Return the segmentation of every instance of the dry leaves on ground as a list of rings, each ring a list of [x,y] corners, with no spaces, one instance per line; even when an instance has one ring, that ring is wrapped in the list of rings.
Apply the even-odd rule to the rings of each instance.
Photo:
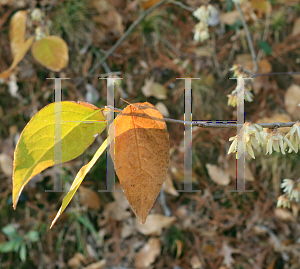
[[[300,117],[300,108],[298,105],[300,102],[300,86],[293,84],[287,90],[285,94],[285,101],[284,99],[286,111],[290,114],[292,118],[297,119],[299,119]]]
[[[150,238],[146,245],[139,251],[135,259],[135,267],[138,268],[144,268],[150,266],[155,260],[159,254],[160,254],[161,250],[160,240],[157,238]]]
[[[147,220],[144,224],[140,224],[137,220],[136,223],[136,227],[139,232],[145,235],[152,235],[156,236],[161,235],[162,231],[163,228],[167,228],[171,226],[171,224],[177,219],[174,217],[168,217],[163,215],[157,214],[152,214],[148,216]]]
[[[230,183],[230,179],[228,173],[219,167],[215,165],[209,164],[207,162],[206,167],[207,169],[210,177],[215,183],[219,185],[226,186]]]

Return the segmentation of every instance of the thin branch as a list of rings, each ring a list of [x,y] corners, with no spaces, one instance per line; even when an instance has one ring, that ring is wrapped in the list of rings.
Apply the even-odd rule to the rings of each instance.
[[[258,69],[257,60],[256,61],[256,56],[252,40],[247,24],[245,18],[241,9],[239,5],[239,4],[234,1],[234,3],[241,17],[243,26],[245,30],[246,35],[249,47],[251,53],[252,59],[254,63],[255,73]]]
[[[272,73],[261,73],[253,74],[252,77],[261,76],[276,75],[295,75],[300,74],[300,72],[274,72]]]
[[[150,13],[155,9],[162,5],[163,4],[169,0],[162,0],[155,5],[148,9],[142,14],[140,16],[137,20],[134,21],[126,31],[124,34],[115,44],[105,55],[100,61],[96,63],[92,69],[88,72],[87,76],[90,75],[105,62],[108,57],[118,48],[129,35],[140,22]],[[85,75],[84,77],[79,80],[76,84],[75,86],[77,87],[83,83],[86,77]]]
[[[191,12],[192,12],[196,11],[192,8],[183,4],[182,2],[178,1],[169,1],[170,3],[180,6],[182,8]]]
[[[184,124],[188,123],[192,125],[192,126],[196,126],[204,128],[237,128],[238,124],[232,123],[222,123],[221,120],[216,122],[203,121],[203,122],[196,121],[190,122],[192,121],[185,121],[167,118],[163,118],[166,122]],[[273,123],[254,123],[259,125],[264,128],[269,128],[271,129],[283,127],[291,127],[297,122],[275,122]],[[110,106],[107,106],[107,108],[112,109],[116,112],[120,112],[124,111],[122,109],[114,108]],[[112,113],[113,113],[113,111],[107,111],[105,112]],[[244,126],[241,124],[239,124],[239,126]]]
[[[271,5],[270,0],[268,0],[268,6],[266,14],[266,18],[265,27],[263,35],[263,39],[261,40],[266,41],[268,36],[270,26],[271,14]],[[261,49],[260,49],[257,56],[257,62],[259,62],[261,58],[264,53],[265,52]]]
[[[238,125],[237,124],[227,123],[206,123],[208,122],[198,123],[192,122],[192,126],[196,126],[204,128],[237,128]],[[271,129],[283,127],[291,127],[297,122],[276,122],[272,123],[254,123],[264,128],[269,128]],[[165,121],[168,121],[170,119],[165,119]],[[240,125],[239,123],[239,126],[243,126],[242,124]],[[184,121],[181,122],[184,123]]]

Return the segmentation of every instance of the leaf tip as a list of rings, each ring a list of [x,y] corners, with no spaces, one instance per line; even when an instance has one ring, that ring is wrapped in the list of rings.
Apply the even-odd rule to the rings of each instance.
[[[58,219],[58,216],[56,216],[54,220],[52,222],[49,229],[51,229],[54,225],[55,224],[57,219]]]

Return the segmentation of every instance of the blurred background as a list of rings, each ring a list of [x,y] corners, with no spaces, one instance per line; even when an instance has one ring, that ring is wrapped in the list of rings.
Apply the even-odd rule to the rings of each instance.
[[[62,81],[62,101],[87,101],[102,109],[106,104],[107,81],[98,78],[112,75],[122,77],[115,85],[115,107],[121,109],[127,106],[120,98],[132,103],[147,101],[156,106],[165,117],[184,120],[184,82],[177,77],[202,77],[192,81],[192,106],[193,120],[236,120],[236,107],[228,105],[228,97],[236,86],[236,80],[227,79],[234,74],[229,69],[238,63],[240,72],[250,75],[254,66],[242,20],[232,0],[203,1],[199,0],[168,1],[145,17],[101,66],[89,73],[139,16],[159,1],[152,0],[34,0],[0,0],[0,107],[0,268],[83,268],[87,269],[112,268],[230,269],[264,268],[269,269],[300,268],[300,243],[299,202],[291,202],[290,208],[276,208],[277,199],[282,193],[280,185],[284,179],[297,180],[300,176],[300,160],[299,153],[265,155],[265,148],[255,150],[255,160],[246,154],[245,176],[246,182],[245,188],[255,192],[241,194],[228,192],[235,189],[236,167],[235,154],[227,154],[230,145],[229,138],[236,135],[236,129],[193,128],[192,152],[193,162],[193,189],[203,191],[199,193],[178,193],[183,189],[184,171],[184,124],[167,123],[170,139],[170,162],[166,181],[163,187],[164,195],[157,199],[145,225],[139,225],[123,193],[101,193],[97,190],[106,190],[106,153],[102,155],[86,177],[67,209],[50,231],[50,225],[61,205],[65,193],[45,192],[53,189],[55,167],[49,168],[33,178],[24,188],[16,210],[12,209],[12,178],[14,149],[22,131],[31,118],[41,109],[54,101],[54,81],[45,79],[51,77],[68,77],[72,79]],[[266,0],[238,1],[251,35],[259,73],[300,71],[300,1]],[[252,102],[245,102],[245,120],[253,122],[290,122],[299,120],[300,108],[294,105],[300,103],[300,75],[257,76],[247,85],[252,94]],[[12,17],[20,10],[26,11],[25,40],[35,35],[37,40],[50,35],[61,38],[65,43],[58,43],[57,47],[47,44],[52,52],[53,62],[47,62],[35,47],[41,43],[34,43],[25,56],[21,57],[12,45],[12,40],[17,40],[22,26],[11,27]],[[68,190],[80,168],[89,161],[107,136],[105,130],[81,156],[62,165],[64,189]],[[285,134],[290,128],[279,128]],[[199,16],[194,12],[200,8]],[[83,83],[77,83],[85,76]]]

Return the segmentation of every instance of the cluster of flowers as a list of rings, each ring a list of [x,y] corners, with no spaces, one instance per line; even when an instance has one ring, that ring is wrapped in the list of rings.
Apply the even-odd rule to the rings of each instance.
[[[241,86],[240,83],[244,83],[244,99],[249,102],[252,102],[253,100],[253,95],[251,91],[252,90],[251,83],[251,79],[247,79],[243,80],[238,80],[237,86],[231,93],[227,95],[228,99],[228,105],[233,106],[233,107],[237,106],[237,94],[238,90]],[[243,66],[236,64],[234,64],[230,71],[234,71],[234,72],[233,76],[239,78],[246,78],[250,77],[251,72],[245,69],[241,67]]]
[[[285,194],[278,197],[277,206],[277,207],[281,207],[281,206],[290,208],[290,201],[294,199],[294,197],[296,201],[299,202],[300,192],[300,178],[295,182],[290,179],[284,179],[284,181],[281,185]]]
[[[195,29],[194,40],[202,42],[208,39],[209,39],[210,35],[209,33],[208,26],[214,26],[218,24],[219,22],[218,11],[215,7],[210,4],[206,6],[204,5],[203,5],[199,8],[193,12],[194,17],[196,17],[200,22],[195,25]]]
[[[263,128],[259,125],[250,123],[249,122],[245,123],[239,134],[235,136],[230,138],[229,141],[233,141],[229,149],[228,154],[233,153],[237,153],[237,159],[246,152],[255,160],[254,152],[252,146],[256,149],[260,146],[266,146],[266,154],[272,154],[273,150],[277,152],[280,152],[285,155],[286,148],[290,154],[293,150],[297,153],[300,147],[300,123],[298,120],[293,126],[290,130],[286,135],[280,132],[276,128],[272,131],[271,129]]]

